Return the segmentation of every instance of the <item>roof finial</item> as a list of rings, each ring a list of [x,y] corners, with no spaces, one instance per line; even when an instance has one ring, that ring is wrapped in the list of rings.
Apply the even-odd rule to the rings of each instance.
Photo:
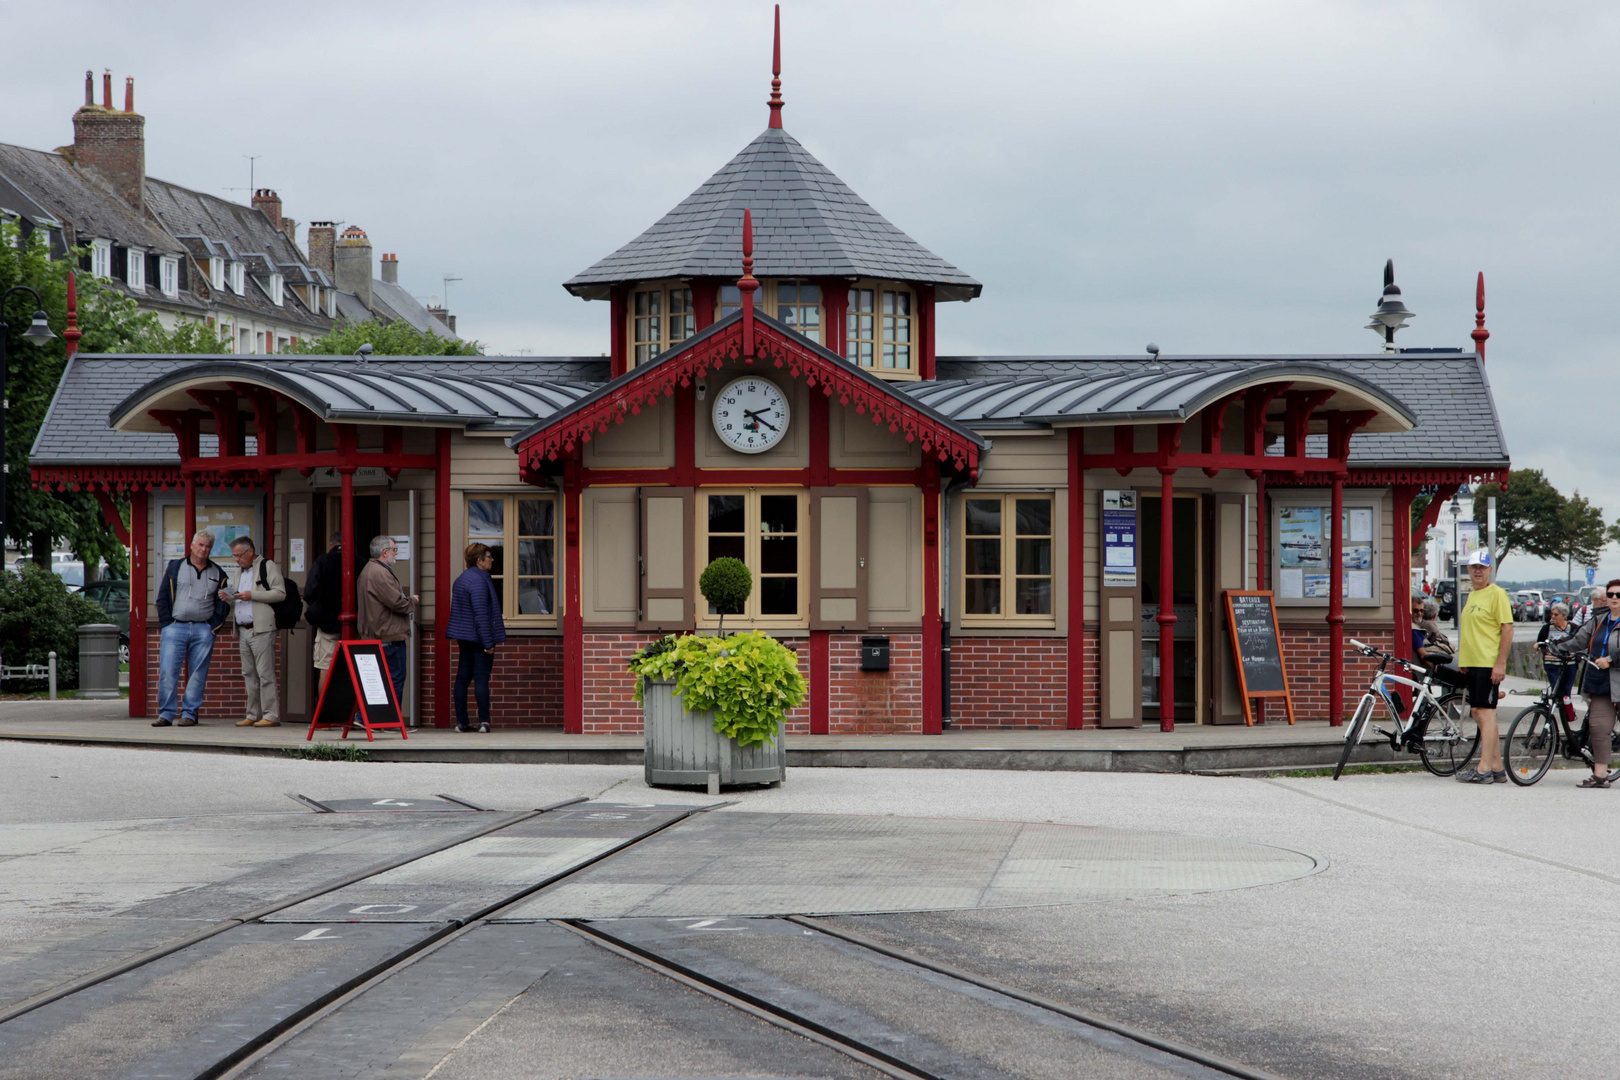
[[[743,222],[743,274],[738,282],[743,320],[743,356],[745,363],[751,364],[754,356],[754,294],[761,284],[753,275],[753,237],[751,210],[745,208]]]
[[[769,103],[770,114],[768,127],[778,129],[783,127],[781,112],[783,105],[781,94],[780,6],[778,3],[775,7],[775,25],[773,45],[773,76],[771,97]]]
[[[66,328],[63,335],[67,350],[67,357],[70,361],[75,355],[82,333],[77,326],[77,306],[76,275],[70,270],[67,281],[67,305]]]
[[[1476,351],[1482,363],[1485,359],[1486,343],[1491,334],[1485,328],[1485,288],[1482,270],[1478,275],[1476,290],[1476,327],[1470,334],[1476,346]]]

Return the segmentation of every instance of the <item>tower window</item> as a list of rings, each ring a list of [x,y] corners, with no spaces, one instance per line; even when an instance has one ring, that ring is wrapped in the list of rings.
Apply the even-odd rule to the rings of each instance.
[[[779,320],[818,344],[824,344],[822,296],[819,284],[803,279],[765,279],[756,295],[757,309]],[[741,308],[741,292],[734,283],[719,287],[716,319],[722,319]]]
[[[667,349],[691,336],[696,329],[690,288],[678,286],[638,289],[633,293],[631,304],[631,366],[638,366],[649,361]]]
[[[846,320],[846,355],[850,361],[881,374],[909,375],[915,372],[914,349],[914,297],[909,289],[876,285],[854,287],[849,290],[849,305]]]

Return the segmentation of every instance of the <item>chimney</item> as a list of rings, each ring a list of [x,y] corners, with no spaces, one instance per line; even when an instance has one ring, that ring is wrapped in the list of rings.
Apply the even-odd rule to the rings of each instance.
[[[334,254],[336,235],[335,223],[328,221],[315,221],[310,224],[308,232],[308,258],[312,268],[323,271],[335,288]]]
[[[381,272],[381,279],[385,284],[398,285],[398,264],[397,255],[389,253],[382,256],[380,268]]]
[[[144,118],[133,111],[133,77],[126,81],[126,110],[117,112],[112,105],[112,77],[110,72],[104,73],[103,104],[97,107],[93,102],[92,81],[87,71],[85,105],[73,115],[74,143],[64,153],[79,170],[93,177],[138,213],[144,211]]]
[[[261,211],[278,231],[282,229],[282,203],[277,193],[270,189],[256,189],[253,193],[251,203],[254,208]]]
[[[434,304],[427,307],[428,314],[446,326],[452,333],[456,333],[456,316],[449,314],[445,307]]]
[[[357,295],[368,310],[373,307],[372,246],[365,232],[356,226],[351,226],[345,229],[336,246],[334,261],[336,288]]]

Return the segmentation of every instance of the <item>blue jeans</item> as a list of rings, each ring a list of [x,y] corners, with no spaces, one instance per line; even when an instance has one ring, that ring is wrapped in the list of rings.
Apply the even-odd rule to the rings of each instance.
[[[160,663],[158,712],[161,719],[174,720],[178,710],[184,718],[196,719],[203,702],[215,638],[211,626],[206,622],[183,622],[175,621],[162,628],[160,636]],[[189,670],[183,705],[178,700],[178,685],[182,664]]]
[[[454,707],[458,729],[469,727],[466,696],[469,683],[473,686],[480,724],[490,724],[490,699],[489,682],[495,657],[484,650],[479,642],[458,640],[459,658],[457,673],[453,689]]]
[[[406,677],[407,643],[402,641],[393,643],[385,643],[382,647],[383,656],[387,665],[390,679],[402,716],[408,715],[408,709],[403,699],[403,690]]]

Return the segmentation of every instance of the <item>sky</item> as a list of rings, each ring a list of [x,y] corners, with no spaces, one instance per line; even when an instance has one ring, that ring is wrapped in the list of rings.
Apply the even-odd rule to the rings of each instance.
[[[1175,0],[1048,3],[790,0],[783,9],[785,128],[910,236],[985,283],[980,300],[940,307],[939,354],[1137,354],[1152,340],[1165,353],[1376,352],[1369,321],[1389,257],[1414,317],[1399,345],[1470,346],[1476,273],[1487,278],[1488,371],[1515,467],[1541,468],[1566,493],[1576,489],[1620,519],[1620,473],[1587,409],[1616,365],[1617,96],[1620,8],[1602,2]],[[772,5],[762,2],[283,2],[267,4],[0,1],[7,60],[0,67],[0,140],[43,149],[68,143],[86,69],[113,71],[116,101],[129,74],[146,124],[148,175],[246,202],[250,181],[278,190],[288,216],[360,225],[380,253],[398,253],[401,283],[422,298],[446,293],[461,330],[495,354],[598,355],[608,348],[608,305],[571,298],[560,283],[633,238],[720,168],[766,126]],[[1503,563],[1507,579],[1563,572],[1521,555]]]

